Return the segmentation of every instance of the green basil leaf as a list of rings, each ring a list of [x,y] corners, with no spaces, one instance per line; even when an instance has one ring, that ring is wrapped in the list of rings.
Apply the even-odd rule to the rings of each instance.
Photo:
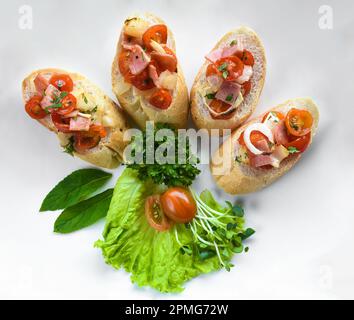
[[[64,234],[73,232],[84,228],[89,226],[93,224],[102,218],[106,216],[109,208],[113,193],[113,189],[109,189],[89,199],[76,204],[75,205],[64,210],[55,222],[54,228],[54,232]]]
[[[74,172],[56,185],[48,194],[41,205],[40,212],[64,209],[86,199],[105,184],[112,176],[112,174],[96,169],[82,169]]]

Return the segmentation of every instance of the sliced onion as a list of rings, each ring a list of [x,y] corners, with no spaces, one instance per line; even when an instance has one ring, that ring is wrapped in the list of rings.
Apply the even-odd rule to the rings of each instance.
[[[263,152],[255,147],[251,142],[250,138],[253,131],[257,131],[260,132],[266,136],[270,142],[274,143],[273,133],[272,132],[270,128],[268,127],[263,123],[254,123],[247,127],[245,131],[244,132],[244,141],[249,151],[256,155],[261,155]]]
[[[151,47],[156,51],[161,54],[166,54],[166,52],[162,46],[157,42],[153,40],[151,40],[150,43]]]

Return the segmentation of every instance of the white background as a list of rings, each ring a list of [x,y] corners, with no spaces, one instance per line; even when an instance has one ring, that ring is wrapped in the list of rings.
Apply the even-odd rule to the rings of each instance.
[[[169,298],[200,299],[354,298],[354,214],[353,125],[354,109],[352,96],[354,81],[354,7],[352,1],[307,1],[225,1],[176,1],[43,1],[7,1],[0,3],[0,132],[1,138],[0,177],[0,298],[36,298],[161,299]],[[190,87],[206,53],[224,33],[242,24],[250,26],[258,32],[265,45],[268,61],[268,72],[265,87],[256,114],[289,98],[309,95],[318,103],[321,112],[320,129],[312,147],[299,164],[287,175],[265,190],[245,197],[247,223],[258,231],[250,243],[250,253],[235,257],[236,266],[230,274],[224,271],[200,277],[187,283],[185,292],[178,295],[161,295],[150,289],[141,289],[131,284],[128,274],[105,265],[99,250],[93,248],[93,244],[101,235],[103,223],[71,235],[64,236],[52,234],[52,229],[57,213],[37,213],[43,197],[57,182],[75,169],[86,167],[85,163],[67,156],[60,151],[55,137],[25,115],[21,97],[20,86],[23,78],[34,69],[45,67],[58,67],[83,73],[103,88],[111,97],[110,69],[120,28],[126,16],[133,12],[151,11],[164,18],[175,34],[178,56]],[[318,24],[320,16],[319,7],[325,4],[330,5],[334,12],[334,30],[321,30]],[[33,30],[19,29],[19,8],[26,3],[33,8]],[[230,199],[213,185],[207,165],[195,186],[198,191],[208,186],[222,199]],[[117,170],[112,184],[121,173]]]

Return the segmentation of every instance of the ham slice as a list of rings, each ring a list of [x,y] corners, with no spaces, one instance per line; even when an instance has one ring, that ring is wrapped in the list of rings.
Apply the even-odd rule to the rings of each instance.
[[[244,67],[242,75],[236,79],[236,82],[240,84],[244,84],[246,82],[250,80],[253,74],[253,68],[251,67],[252,66],[244,65]]]
[[[272,165],[273,161],[273,159],[271,155],[258,155],[256,156],[251,158],[251,166],[258,168],[261,167],[269,165]]]
[[[55,96],[59,96],[61,92],[54,86],[50,84],[49,84],[45,91],[45,95],[42,100],[41,103],[41,107],[44,109],[52,105],[53,104],[53,100]]]
[[[230,105],[233,105],[237,99],[239,95],[241,90],[241,86],[236,83],[228,81],[224,81],[220,88],[215,97],[219,100],[220,100]]]
[[[91,119],[84,117],[78,116],[75,118],[71,118],[70,121],[70,131],[89,131],[90,126],[91,122]]]
[[[222,58],[223,52],[224,49],[222,48],[218,48],[220,49],[217,49],[211,52],[205,56],[206,59],[212,63],[214,63],[218,60]]]
[[[159,77],[156,67],[154,65],[150,64],[149,67],[149,75],[156,87],[158,88],[162,87],[160,85]]]
[[[212,90],[218,91],[220,88],[223,82],[223,80],[220,76],[216,75],[212,75],[208,77],[207,76],[207,81],[210,86]]]
[[[151,60],[150,58],[145,52],[140,45],[123,44],[123,48],[130,51],[131,51],[130,59],[129,68],[132,74],[135,75],[140,74],[149,64]]]
[[[51,75],[47,74],[46,75],[39,73],[34,80],[35,87],[38,94],[39,93],[40,95],[44,95],[45,90],[46,90],[49,85],[49,82]]]
[[[271,149],[269,145],[268,141],[264,136],[264,139],[260,140],[258,140],[252,144],[256,147],[256,148],[264,153],[270,153],[271,151]]]
[[[278,124],[276,125],[272,131],[277,145],[285,145],[289,143],[289,141],[286,129],[284,120],[283,120]]]

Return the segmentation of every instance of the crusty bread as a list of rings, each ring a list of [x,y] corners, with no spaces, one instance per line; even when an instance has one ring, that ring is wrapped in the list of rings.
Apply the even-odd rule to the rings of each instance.
[[[44,74],[62,73],[69,74],[74,82],[74,88],[79,85],[81,89],[90,94],[95,100],[103,117],[108,120],[109,124],[108,136],[100,141],[99,145],[92,149],[88,150],[85,154],[81,154],[74,152],[74,155],[85,161],[97,166],[111,169],[119,166],[122,162],[124,149],[126,144],[123,140],[123,136],[125,131],[128,127],[127,123],[122,111],[101,89],[86,78],[80,74],[68,72],[60,69],[49,68],[34,71],[22,81],[22,85],[23,99],[25,103],[36,93],[34,82],[34,80],[39,73]],[[48,116],[48,117],[38,121],[50,130],[57,134],[62,146],[65,146],[67,140],[65,134],[59,133]]]
[[[230,194],[245,194],[257,191],[269,185],[290,170],[301,157],[301,154],[297,155],[293,155],[281,162],[280,168],[262,169],[253,168],[247,165],[236,162],[236,152],[238,144],[238,138],[249,124],[261,121],[263,115],[248,122],[234,132],[219,149],[212,158],[211,167],[211,171],[218,186],[226,192]],[[269,110],[278,110],[286,114],[293,107],[307,110],[312,114],[314,121],[312,131],[312,138],[316,133],[319,120],[319,112],[317,107],[313,101],[309,98],[300,98],[289,100]]]
[[[213,119],[210,114],[208,109],[203,105],[203,98],[198,93],[198,89],[206,83],[206,69],[209,63],[206,60],[205,62],[199,71],[192,88],[191,93],[191,111],[194,122],[198,128],[213,129],[230,129],[232,130],[240,126],[243,122],[247,120],[254,111],[258,103],[258,101],[264,85],[266,73],[266,59],[264,47],[260,39],[254,31],[246,27],[240,27],[226,34],[216,45],[212,50],[215,50],[230,43],[238,37],[242,37],[244,46],[244,49],[251,51],[254,57],[255,61],[253,68],[253,76],[251,79],[252,89],[230,119],[225,120]]]
[[[177,69],[178,71],[178,78],[176,87],[174,91],[173,100],[171,106],[166,110],[161,110],[151,106],[145,98],[140,98],[140,93],[138,89],[133,88],[122,94],[121,89],[122,76],[119,69],[118,59],[121,48],[122,38],[123,32],[122,32],[119,39],[114,60],[112,66],[112,83],[113,91],[122,107],[141,128],[145,128],[146,121],[152,121],[165,123],[169,123],[178,128],[185,128],[187,124],[189,110],[188,91],[180,64],[178,63]],[[145,13],[144,15],[131,17],[129,19],[137,17],[147,20],[152,24],[166,24],[161,19],[151,14]],[[168,46],[175,51],[175,43],[173,35],[170,29],[168,27]]]

